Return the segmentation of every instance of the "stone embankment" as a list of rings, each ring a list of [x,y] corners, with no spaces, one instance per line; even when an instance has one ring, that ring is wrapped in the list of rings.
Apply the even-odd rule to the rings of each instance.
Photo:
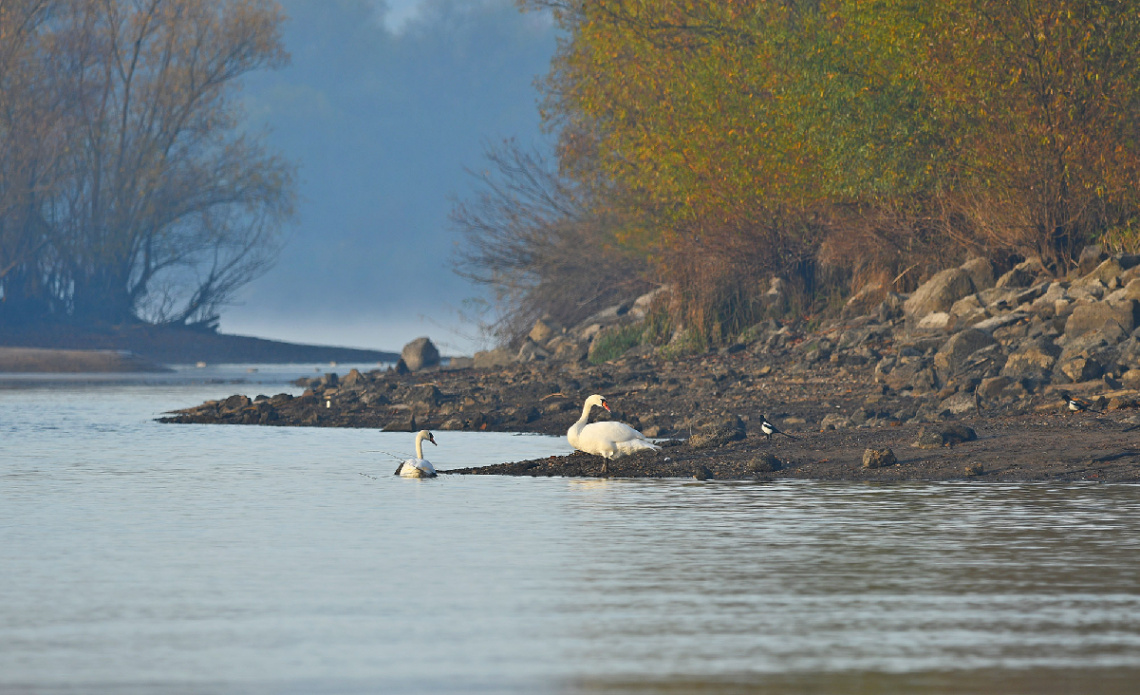
[[[770,320],[755,326],[718,352],[666,360],[645,345],[634,345],[613,359],[595,365],[588,358],[614,346],[611,337],[644,321],[656,296],[649,295],[598,314],[579,326],[564,328],[540,321],[519,350],[490,352],[432,367],[430,356],[412,371],[409,352],[397,369],[308,380],[303,396],[236,396],[174,413],[166,421],[290,425],[376,427],[391,430],[485,430],[564,433],[591,392],[607,395],[615,416],[654,437],[682,440],[739,426],[740,436],[706,449],[686,444],[668,457],[675,467],[690,452],[717,478],[709,460],[730,460],[738,467],[757,452],[784,448],[797,454],[783,463],[850,459],[861,474],[884,480],[909,461],[932,459],[900,452],[920,440],[919,428],[961,420],[1006,442],[943,447],[995,453],[1004,446],[1029,447],[1034,456],[1069,462],[1066,472],[1103,455],[1119,466],[1139,458],[1117,434],[1132,422],[1140,393],[1140,257],[1108,256],[1095,246],[1082,253],[1079,269],[1068,278],[1053,278],[1038,261],[1029,260],[996,277],[989,263],[979,258],[935,275],[908,297],[871,285],[855,294],[837,317],[807,332],[802,325]],[[756,425],[764,414],[804,442],[774,445],[760,438]],[[866,448],[893,448],[898,460],[890,466],[860,466]],[[1089,399],[1096,414],[1064,412],[1063,391]],[[1074,426],[1082,418],[1108,429]],[[931,476],[965,473],[960,466]],[[1083,444],[1073,444],[1077,435],[1092,437]],[[783,471],[811,470],[782,464]],[[743,470],[730,469],[730,477],[741,477]],[[882,452],[871,459],[889,460]]]

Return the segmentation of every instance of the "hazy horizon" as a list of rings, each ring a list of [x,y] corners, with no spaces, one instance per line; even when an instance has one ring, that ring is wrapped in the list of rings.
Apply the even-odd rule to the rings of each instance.
[[[238,293],[235,304],[222,310],[221,331],[297,342],[392,350],[421,335],[428,335],[448,354],[468,353],[480,347],[474,326],[459,322],[464,301],[479,292],[451,269],[455,237],[448,220],[453,199],[469,196],[473,181],[464,168],[479,169],[485,144],[512,137],[527,145],[542,143],[534,81],[546,72],[555,47],[555,29],[546,14],[519,12],[512,0],[408,0],[386,3],[375,0],[347,0],[316,4],[300,0],[281,1],[289,17],[282,32],[292,63],[282,70],[255,74],[243,84],[249,129],[267,129],[267,144],[298,165],[299,196],[296,217],[276,267]]]

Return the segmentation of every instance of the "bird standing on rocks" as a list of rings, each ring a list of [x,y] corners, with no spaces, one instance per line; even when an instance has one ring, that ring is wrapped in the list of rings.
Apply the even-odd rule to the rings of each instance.
[[[601,473],[608,473],[608,461],[641,450],[656,450],[660,448],[651,442],[640,432],[626,424],[614,421],[587,423],[590,412],[595,406],[610,410],[605,397],[595,394],[586,399],[581,416],[567,431],[567,440],[574,448],[593,455],[601,456],[607,461],[602,465]]]
[[[777,428],[763,415],[761,415],[761,430],[769,441],[771,440],[773,434],[780,434],[791,439],[798,440],[799,438],[783,432]]]
[[[1092,404],[1084,398],[1071,396],[1070,393],[1066,391],[1060,392],[1061,397],[1065,400],[1067,407],[1070,412],[1078,412],[1090,410]]]

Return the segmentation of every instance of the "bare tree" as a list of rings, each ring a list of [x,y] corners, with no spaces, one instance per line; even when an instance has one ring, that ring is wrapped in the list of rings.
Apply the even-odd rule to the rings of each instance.
[[[472,201],[456,203],[450,217],[464,239],[456,255],[456,271],[462,276],[493,290],[500,307],[494,330],[506,343],[525,335],[536,318],[549,315],[562,324],[572,324],[613,303],[647,288],[644,260],[625,252],[615,238],[613,217],[591,204],[589,194],[554,171],[538,151],[521,149],[514,141],[486,147],[487,170],[472,174],[479,178],[482,188]]]
[[[287,59],[278,33],[283,13],[273,0],[74,0],[53,3],[34,33],[37,46],[30,71],[39,76],[38,92],[60,108],[48,119],[62,135],[48,185],[38,187],[32,217],[42,233],[28,236],[33,222],[22,222],[26,238],[39,238],[40,249],[34,273],[56,311],[87,321],[115,323],[140,319],[163,322],[213,324],[219,308],[236,289],[267,268],[277,252],[279,227],[292,212],[293,168],[266,150],[259,139],[238,130],[239,111],[233,98],[240,78],[253,70],[281,66]]]
[[[36,262],[49,241],[39,203],[54,181],[62,132],[58,116],[58,104],[52,100],[46,77],[36,60],[42,48],[39,34],[57,4],[54,0],[0,0],[0,155],[0,295],[8,312],[30,309],[46,310],[42,276]]]

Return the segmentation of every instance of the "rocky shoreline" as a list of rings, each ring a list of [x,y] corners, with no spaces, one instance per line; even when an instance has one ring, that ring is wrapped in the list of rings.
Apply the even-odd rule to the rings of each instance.
[[[1067,279],[1052,278],[1041,264],[1030,259],[996,278],[988,262],[978,259],[935,275],[908,297],[872,285],[855,294],[837,317],[812,326],[768,320],[715,353],[666,360],[646,345],[631,345],[616,358],[596,364],[590,361],[606,338],[637,327],[653,297],[610,310],[577,327],[555,328],[541,322],[518,352],[484,354],[443,367],[409,356],[397,369],[324,376],[307,382],[303,396],[239,395],[169,414],[165,422],[368,427],[392,430],[486,430],[564,434],[590,393],[605,394],[616,418],[668,443],[660,454],[630,457],[610,464],[607,476],[718,479],[796,478],[870,480],[951,479],[1140,481],[1140,433],[1128,429],[1140,420],[1140,257],[1109,256],[1094,247],[1082,256],[1080,270]],[[450,472],[525,475],[599,475],[601,459],[577,455]],[[798,438],[765,440],[756,426],[764,415]],[[1092,404],[1090,412],[1068,412],[1061,392],[1082,396]],[[891,457],[863,462],[866,451],[891,449]],[[972,430],[977,438],[952,434],[957,426]]]

